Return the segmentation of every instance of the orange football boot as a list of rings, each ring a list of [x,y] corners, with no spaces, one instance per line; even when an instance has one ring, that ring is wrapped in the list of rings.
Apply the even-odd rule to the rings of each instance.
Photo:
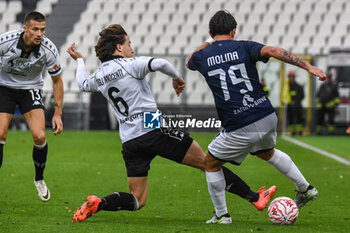
[[[101,201],[101,199],[96,196],[95,196],[91,195],[93,196],[88,196],[84,203],[83,204],[74,214],[73,219],[72,217],[72,222],[81,222],[95,214],[97,212],[98,206]]]
[[[276,185],[272,186],[267,190],[264,189],[264,186],[262,187],[258,190],[259,198],[257,202],[252,202],[253,205],[260,211],[262,211],[266,206],[269,201],[274,195],[276,191]]]

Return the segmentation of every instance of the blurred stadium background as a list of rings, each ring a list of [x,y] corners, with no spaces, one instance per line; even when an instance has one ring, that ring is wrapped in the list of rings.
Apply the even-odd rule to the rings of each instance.
[[[164,75],[157,73],[150,74],[147,78],[161,110],[165,113],[187,113],[205,118],[216,116],[212,95],[203,78],[196,72],[190,71],[184,68],[185,58],[208,37],[208,23],[211,16],[219,9],[230,10],[238,22],[236,40],[252,40],[269,45],[274,45],[285,48],[326,71],[332,71],[337,82],[341,100],[336,117],[336,133],[344,134],[350,122],[350,1],[345,0],[167,0],[9,0],[0,0],[0,33],[21,28],[25,13],[31,10],[37,10],[47,15],[47,29],[46,34],[60,50],[65,92],[64,97],[64,118],[65,129],[116,129],[115,121],[108,111],[106,101],[97,94],[80,93],[75,81],[75,63],[65,51],[72,42],[76,42],[78,48],[83,54],[90,74],[99,66],[99,61],[95,56],[94,47],[101,29],[113,23],[121,23],[129,34],[136,56],[144,55],[165,58],[175,65],[187,82],[187,86],[183,95],[178,99],[173,92],[171,82]],[[276,61],[272,61],[267,64],[258,63],[259,74],[265,81],[270,91],[269,96],[280,117],[280,132],[286,132],[283,96],[283,87],[289,70],[296,70],[296,81],[304,87],[305,97],[302,103],[304,110],[304,128],[306,133],[313,133],[316,126],[316,102],[315,98],[320,82],[315,79],[309,78],[307,72]],[[46,74],[44,89],[48,116],[52,113],[51,101],[52,89],[51,78]],[[16,128],[22,119],[18,115],[11,127]],[[46,118],[49,127],[51,117]]]

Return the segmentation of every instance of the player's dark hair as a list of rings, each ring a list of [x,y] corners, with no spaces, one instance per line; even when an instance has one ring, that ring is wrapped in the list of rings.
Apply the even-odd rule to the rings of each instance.
[[[113,24],[102,30],[99,34],[99,39],[95,47],[96,56],[103,62],[112,58],[112,54],[115,52],[117,44],[122,44],[125,42],[127,34],[123,27],[121,25],[117,24]]]
[[[229,35],[230,32],[237,27],[237,23],[234,17],[228,11],[224,10],[219,10],[214,14],[210,20],[209,25],[209,29],[211,33],[213,36],[220,35]]]
[[[38,21],[36,22],[41,22],[46,21],[46,16],[41,13],[36,11],[32,11],[30,12],[29,12],[25,15],[24,22],[26,24],[31,20]]]

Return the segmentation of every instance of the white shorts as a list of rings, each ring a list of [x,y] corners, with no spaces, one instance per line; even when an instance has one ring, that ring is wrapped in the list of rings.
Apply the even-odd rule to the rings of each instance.
[[[230,162],[237,165],[241,164],[248,154],[249,153],[254,154],[254,155],[271,149],[275,147],[277,132],[276,134],[277,124],[277,117],[275,113],[273,113],[251,124],[237,130],[230,132],[220,132],[208,147],[209,153],[214,157],[219,160]]]

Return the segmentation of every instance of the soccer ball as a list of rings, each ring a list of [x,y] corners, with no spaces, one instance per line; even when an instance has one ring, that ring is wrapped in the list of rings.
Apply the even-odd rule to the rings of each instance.
[[[290,225],[294,223],[297,220],[299,211],[297,205],[293,200],[288,197],[278,197],[273,200],[270,204],[268,208],[268,216],[272,223],[277,224]]]

